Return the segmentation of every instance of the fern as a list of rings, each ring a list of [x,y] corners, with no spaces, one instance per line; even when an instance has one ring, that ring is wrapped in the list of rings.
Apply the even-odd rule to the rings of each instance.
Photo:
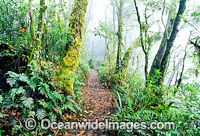
[[[5,74],[8,75],[12,78],[19,78],[19,74],[16,73],[11,71],[9,71]]]
[[[16,95],[23,94],[27,93],[26,92],[26,90],[24,90],[22,86],[18,88],[15,88],[11,89],[11,96],[12,100],[14,100]]]
[[[39,109],[38,108],[37,113],[36,115],[38,120],[40,120],[44,119],[44,118],[46,115],[46,111],[43,109]]]
[[[37,82],[33,80],[28,80],[27,84],[28,84],[33,91],[35,91],[35,90],[37,87]]]
[[[54,93],[49,93],[48,96],[52,101],[54,104],[55,105],[57,105],[56,99],[54,95],[52,94]]]
[[[27,76],[23,73],[21,74],[19,74],[19,81],[23,82],[28,83],[28,81],[29,81]]]
[[[17,79],[15,78],[9,78],[8,77],[7,82],[11,87],[17,87],[18,85]]]
[[[30,109],[34,108],[33,107],[34,102],[33,98],[30,98],[24,97],[20,99],[23,101],[21,102],[25,105],[24,106]]]
[[[36,114],[35,111],[30,111],[29,113],[32,118],[34,118]]]
[[[45,87],[42,86],[38,88],[38,89],[43,96],[45,92],[46,92]]]
[[[62,102],[63,102],[63,98],[62,94],[58,93],[60,92],[54,91],[52,94],[54,97]]]
[[[74,112],[77,113],[75,109],[72,105],[72,103],[68,102],[63,106],[63,110],[69,109]]]
[[[49,108],[49,105],[44,101],[46,100],[42,99],[38,101],[40,105],[44,107],[45,108]]]
[[[0,95],[0,103],[4,102],[3,101],[3,97],[4,96]]]

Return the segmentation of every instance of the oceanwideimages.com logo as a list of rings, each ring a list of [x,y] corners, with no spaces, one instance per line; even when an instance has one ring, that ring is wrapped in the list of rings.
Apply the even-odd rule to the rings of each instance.
[[[175,123],[173,122],[153,122],[149,124],[145,122],[109,122],[109,120],[105,118],[105,122],[100,122],[97,120],[94,122],[89,122],[91,121],[85,122],[52,122],[48,119],[42,119],[40,123],[41,126],[40,127],[44,130],[64,130],[62,129],[69,130],[91,130],[91,129],[95,130],[99,129],[100,130],[119,130],[119,129],[123,130],[127,130],[127,132],[131,132],[134,130],[148,130],[152,129],[153,130],[157,129],[160,130],[167,129],[167,130],[171,129],[175,129]],[[31,118],[27,118],[25,122],[25,128],[29,131],[33,130],[37,127],[37,123],[35,119]]]

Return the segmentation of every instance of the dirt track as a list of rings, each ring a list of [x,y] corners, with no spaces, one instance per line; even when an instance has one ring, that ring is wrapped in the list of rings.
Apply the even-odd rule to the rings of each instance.
[[[99,122],[104,122],[106,116],[109,116],[114,113],[116,105],[112,96],[110,90],[101,85],[100,81],[98,79],[98,74],[96,70],[92,70],[91,69],[89,78],[86,83],[86,87],[83,89],[82,90],[84,101],[88,106],[87,111],[88,113],[85,121],[91,120],[89,121],[94,122],[95,122],[97,118]],[[102,135],[106,136],[108,135],[106,131],[104,130],[85,130],[87,131],[82,131],[74,133],[73,135],[84,136],[102,136]]]

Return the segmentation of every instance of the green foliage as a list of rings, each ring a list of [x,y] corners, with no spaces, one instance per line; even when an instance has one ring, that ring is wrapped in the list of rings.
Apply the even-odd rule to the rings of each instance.
[[[11,87],[10,91],[2,94],[1,96],[0,94],[0,104],[2,107],[2,109],[9,108],[7,109],[11,109],[14,107],[21,107],[22,109],[22,119],[29,117],[37,118],[39,120],[46,118],[53,119],[57,116],[57,119],[61,119],[62,115],[68,110],[69,110],[76,113],[78,109],[80,111],[81,110],[78,105],[72,100],[71,96],[68,96],[63,93],[64,91],[58,88],[62,88],[62,87],[56,80],[56,66],[53,65],[53,63],[42,61],[37,60],[33,60],[29,65],[30,74],[29,75],[23,74],[25,73],[19,74],[10,71],[6,74],[10,77],[7,80],[7,82]],[[11,101],[11,105],[7,105],[7,103],[10,103]],[[38,127],[38,132],[40,132],[40,130]]]
[[[109,80],[111,79],[114,69],[115,68],[111,68],[108,64],[108,62],[103,62],[105,63],[101,64],[103,66],[98,67],[99,79],[101,81],[102,85],[105,85],[106,87],[107,82],[111,82]]]
[[[116,32],[113,31],[112,26],[111,24],[107,24],[104,22],[99,22],[99,26],[97,28],[96,27],[94,32],[96,36],[97,35],[98,35],[104,38],[106,38],[112,40],[114,34],[115,36]]]
[[[127,82],[131,85],[128,89],[122,87],[114,88],[113,91],[117,99],[115,100],[117,104],[117,112],[112,116],[114,121],[141,122],[145,122],[149,123],[156,122],[175,122],[177,127],[173,130],[133,130],[132,132],[128,132],[124,130],[119,130],[116,132],[120,135],[164,135],[168,136],[173,135],[199,135],[200,128],[198,127],[200,123],[199,121],[200,116],[199,115],[200,111],[199,100],[199,91],[197,91],[199,86],[197,84],[189,85],[191,84],[182,85],[179,90],[178,88],[168,89],[166,88],[162,98],[155,95],[155,91],[151,90],[156,88],[157,91],[161,91],[165,88],[159,88],[150,84],[146,89],[144,86],[144,81],[134,76]]]
[[[200,20],[200,6],[198,6],[195,10],[195,11],[191,13],[191,15],[193,18],[193,20],[196,20],[194,21],[199,22]]]
[[[26,31],[28,28],[28,20],[27,22],[28,14],[27,3],[22,0],[12,1],[14,0],[5,0],[7,1],[1,0],[0,3],[1,7],[0,5],[0,40],[2,40],[5,42],[12,43],[16,43],[21,41],[19,40],[23,40],[27,39],[26,32]],[[23,34],[23,38],[22,36]]]
[[[78,68],[77,68],[75,76],[74,86],[74,90],[76,98],[77,99],[79,99],[79,96],[82,95],[82,94],[80,90],[82,86],[85,86],[85,82],[89,75],[89,72],[90,68],[86,60],[81,59],[79,62]]]

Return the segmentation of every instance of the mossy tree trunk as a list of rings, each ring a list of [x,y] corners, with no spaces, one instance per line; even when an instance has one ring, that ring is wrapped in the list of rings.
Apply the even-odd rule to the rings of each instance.
[[[68,94],[72,95],[74,97],[73,85],[74,83],[74,72],[76,71],[78,64],[80,56],[82,45],[82,39],[84,30],[83,27],[85,20],[85,16],[87,8],[88,2],[88,0],[74,0],[72,11],[70,15],[68,28],[70,31],[71,38],[71,42],[68,43],[66,49],[65,57],[63,59],[63,64],[61,68],[62,76],[66,77],[65,78],[61,77],[62,80],[63,78],[63,82],[66,90]]]
[[[122,78],[125,79],[127,74],[128,65],[129,61],[130,60],[133,53],[133,49],[137,46],[138,42],[138,38],[126,51],[124,56],[121,62],[120,70],[122,73]]]
[[[117,34],[118,40],[117,57],[116,62],[116,73],[120,72],[119,71],[119,70],[121,63],[122,49],[123,41],[122,43],[123,37],[123,12],[124,0],[120,0],[119,3],[117,16],[118,18],[118,30]]]
[[[156,70],[159,70],[161,66],[160,63],[161,65],[162,57],[163,57],[166,50],[167,44],[167,40],[169,37],[172,31],[172,27],[173,27],[174,20],[176,13],[177,4],[173,2],[171,5],[171,8],[168,15],[168,19],[167,26],[165,28],[165,32],[164,32],[162,40],[158,51],[156,55],[152,64],[151,69],[149,74],[152,78],[153,77],[156,75]]]
[[[31,44],[34,45],[36,37],[35,34],[35,21],[32,9],[32,5],[31,0],[29,0],[29,4],[30,8],[29,7],[30,21],[30,30],[31,40]]]
[[[49,49],[48,44],[48,26],[45,22],[44,27],[44,31],[42,35],[42,43],[43,53],[43,57],[47,59],[48,60],[49,53],[48,52],[48,47]]]
[[[61,14],[57,13],[58,23],[58,27],[62,32],[62,28],[60,15]]]
[[[40,0],[40,9],[38,19],[38,25],[37,32],[36,45],[39,53],[40,51],[40,50],[42,39],[42,35],[44,27],[44,15],[47,8],[47,6],[45,4],[45,0]]]
[[[178,31],[178,27],[181,21],[181,18],[185,10],[186,6],[186,0],[180,0],[179,5],[178,13],[176,14],[175,18],[174,18],[172,13],[170,13],[174,11],[170,10],[172,11],[169,11],[169,15],[168,24],[163,36],[163,38],[159,49],[155,57],[151,68],[150,75],[151,77],[155,77],[156,75],[156,70],[162,73],[161,74],[157,79],[156,77],[156,84],[158,85],[162,85],[164,80],[167,67],[167,66],[169,59],[171,51],[172,46],[173,48],[173,43],[177,35]]]
[[[113,12],[113,21],[112,19],[113,25],[113,31],[116,32],[116,8],[114,5],[112,10]],[[112,53],[112,57],[116,57],[116,45],[115,38],[116,40],[116,35],[113,35],[112,41],[113,39]],[[114,63],[116,60],[115,59],[111,62]],[[112,4],[113,2],[113,0],[112,0]]]
[[[140,35],[139,40],[140,38],[140,44],[142,48],[142,50],[145,56],[145,66],[144,68],[146,83],[145,83],[147,87],[148,83],[148,74],[149,76],[148,71],[149,57],[149,53],[152,46],[152,43],[150,38],[148,34],[149,27],[147,13],[147,7],[145,7],[144,20],[145,20],[144,23],[141,21],[141,18],[137,4],[137,2],[138,1],[134,0],[135,9],[136,9],[137,20],[139,24],[140,31]]]
[[[30,21],[30,28],[31,42],[30,44],[32,45],[32,51],[30,55],[29,60],[30,62],[32,60],[33,54],[35,47],[36,36],[35,31],[35,21],[32,8],[32,2],[31,4],[32,0],[29,0],[29,7],[30,5],[29,9]]]

